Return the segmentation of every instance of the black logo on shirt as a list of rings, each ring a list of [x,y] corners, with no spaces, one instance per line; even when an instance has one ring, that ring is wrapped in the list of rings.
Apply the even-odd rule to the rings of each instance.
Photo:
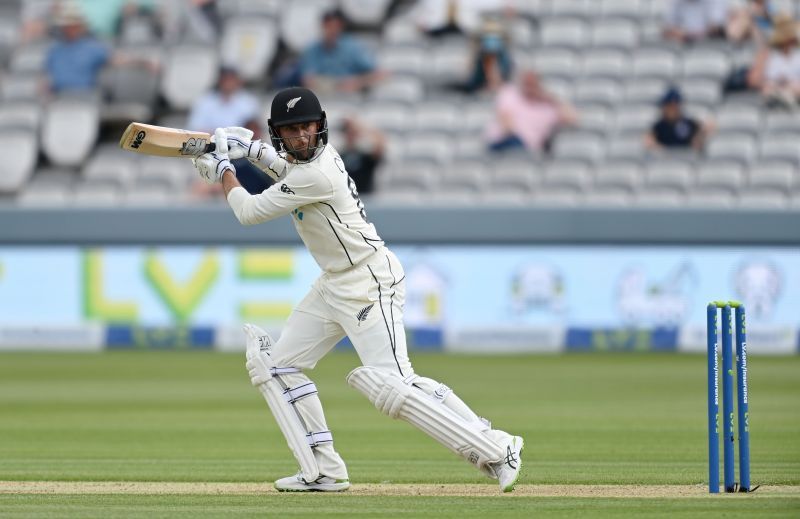
[[[280,189],[281,192],[294,195],[295,193],[292,189],[288,187],[288,185],[284,183],[285,184],[281,184]]]

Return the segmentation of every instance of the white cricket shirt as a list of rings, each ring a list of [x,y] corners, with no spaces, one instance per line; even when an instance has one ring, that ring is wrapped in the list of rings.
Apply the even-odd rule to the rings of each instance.
[[[302,240],[322,270],[329,272],[339,272],[359,263],[384,245],[373,224],[369,223],[354,183],[350,178],[337,151],[328,143],[315,159],[308,163],[290,163],[281,158],[274,161],[266,172],[277,182],[261,194],[251,195],[242,187],[235,188],[229,192],[227,199],[237,218],[244,225],[258,224],[291,213],[294,224]]]

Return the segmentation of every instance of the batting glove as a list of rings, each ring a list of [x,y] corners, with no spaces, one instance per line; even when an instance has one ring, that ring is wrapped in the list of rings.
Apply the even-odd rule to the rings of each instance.
[[[269,168],[274,161],[279,157],[274,147],[259,140],[250,141],[253,135],[252,131],[242,127],[227,127],[222,129],[225,132],[226,140],[229,150],[229,158],[233,160],[241,158],[247,158],[250,162],[265,168]]]
[[[228,147],[228,155],[231,160],[234,160],[248,157],[248,153],[251,146],[251,140],[253,136],[253,132],[247,128],[241,127],[227,127],[216,130],[212,142],[217,142],[217,134],[221,131],[220,139],[224,134],[224,138]]]
[[[193,163],[199,174],[208,184],[212,184],[220,182],[225,171],[230,170],[236,175],[236,169],[229,160],[227,141],[224,130],[216,129],[214,138],[217,144],[217,150],[213,152],[203,154],[199,157],[192,159]]]

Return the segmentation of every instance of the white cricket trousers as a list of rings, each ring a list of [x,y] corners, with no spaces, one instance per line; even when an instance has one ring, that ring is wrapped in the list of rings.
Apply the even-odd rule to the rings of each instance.
[[[337,273],[324,273],[317,279],[309,292],[290,315],[280,337],[273,347],[270,355],[277,366],[310,369],[347,334],[363,364],[396,372],[405,377],[413,374],[407,351],[402,315],[405,298],[404,271],[396,256],[383,246],[361,263],[345,271]],[[320,400],[316,392],[312,395],[297,402],[295,406],[311,436],[325,439],[312,447],[322,475],[338,479],[348,479],[345,463],[333,447],[332,435],[328,429]],[[303,372],[280,376],[289,387],[301,387],[312,382]]]
[[[345,271],[337,273],[323,273],[316,281],[310,291],[291,314],[279,339],[274,346],[272,356],[277,365],[305,369],[310,369],[345,336],[349,337],[363,364],[396,372],[405,377],[413,374],[407,351],[403,320],[403,308],[405,300],[405,275],[400,262],[389,249],[382,247],[363,262]]]

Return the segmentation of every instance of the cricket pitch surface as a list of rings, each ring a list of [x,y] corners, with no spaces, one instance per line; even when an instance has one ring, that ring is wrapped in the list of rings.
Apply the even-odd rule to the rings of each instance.
[[[200,482],[117,482],[63,481],[0,481],[0,494],[51,494],[56,495],[121,494],[148,495],[254,495],[269,493],[279,494],[270,483]],[[706,485],[543,485],[524,484],[517,486],[514,492],[505,495],[511,498],[515,497],[632,498],[693,498],[716,497],[708,493]],[[345,494],[372,496],[496,496],[501,495],[495,485],[460,484],[368,484],[354,484]],[[761,487],[748,497],[769,496],[800,497],[800,486],[769,485]]]

